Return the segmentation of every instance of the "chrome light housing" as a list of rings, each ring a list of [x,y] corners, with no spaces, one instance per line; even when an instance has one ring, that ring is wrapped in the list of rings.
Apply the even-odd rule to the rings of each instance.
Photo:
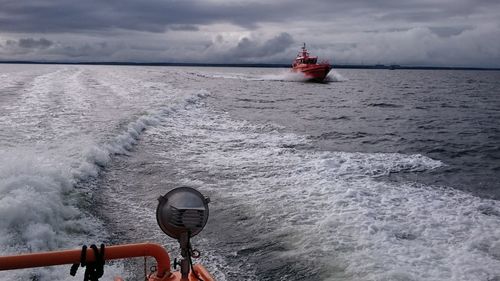
[[[166,234],[175,239],[180,239],[183,234],[187,234],[189,238],[197,235],[205,226],[208,220],[209,210],[208,208],[209,198],[204,197],[199,191],[190,187],[178,187],[159,197],[159,203],[157,207],[156,215],[157,221],[160,227]]]

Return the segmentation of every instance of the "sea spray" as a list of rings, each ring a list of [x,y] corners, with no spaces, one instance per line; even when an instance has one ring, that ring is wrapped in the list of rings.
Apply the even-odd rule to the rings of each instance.
[[[348,79],[336,71],[332,69],[330,71],[325,79],[326,82],[343,82],[348,81]]]
[[[16,147],[6,151],[0,150],[0,213],[3,217],[0,221],[0,255],[12,254],[70,248],[80,245],[103,242],[107,239],[106,229],[100,220],[89,210],[81,209],[82,201],[91,201],[92,194],[83,183],[93,181],[104,167],[108,166],[114,155],[128,154],[133,147],[138,142],[143,131],[149,127],[157,125],[176,107],[172,105],[150,111],[127,125],[124,131],[107,143],[91,145],[79,153],[73,152],[71,158],[57,153],[41,143],[34,148]],[[60,271],[61,267],[15,271],[3,274],[0,280],[24,279],[35,278],[42,280],[64,280],[68,277]],[[177,105],[182,107],[209,96],[203,91],[197,91],[191,96],[186,97],[183,103]],[[107,279],[123,271],[121,263],[110,268]],[[82,159],[81,164],[73,163],[78,159]]]

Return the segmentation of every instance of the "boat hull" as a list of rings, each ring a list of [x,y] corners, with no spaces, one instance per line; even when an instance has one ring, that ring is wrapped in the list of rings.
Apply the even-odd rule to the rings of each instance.
[[[330,65],[328,64],[319,64],[313,65],[301,64],[292,68],[292,71],[297,72],[299,72],[303,73],[307,80],[310,81],[323,82],[327,75],[331,69]]]

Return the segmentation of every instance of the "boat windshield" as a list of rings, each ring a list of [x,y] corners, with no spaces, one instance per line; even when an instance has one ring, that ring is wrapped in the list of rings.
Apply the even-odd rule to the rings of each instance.
[[[305,63],[310,64],[315,64],[317,62],[317,58],[308,58],[305,62]]]

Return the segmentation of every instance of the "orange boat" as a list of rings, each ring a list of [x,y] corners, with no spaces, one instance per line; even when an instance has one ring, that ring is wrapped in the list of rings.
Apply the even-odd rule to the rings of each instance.
[[[299,72],[303,73],[308,80],[313,81],[322,82],[325,78],[331,69],[331,65],[327,62],[317,63],[318,57],[314,56],[310,56],[308,51],[307,51],[305,43],[304,44],[301,52],[299,52],[292,65],[292,72]]]
[[[146,281],[215,281],[210,273],[200,264],[193,264],[192,259],[200,257],[200,252],[191,246],[190,238],[198,234],[206,225],[208,218],[208,208],[209,198],[204,197],[201,193],[191,187],[180,187],[170,191],[166,195],[158,197],[159,203],[157,209],[157,221],[161,229],[169,236],[179,241],[180,245],[182,258],[180,262],[174,261],[174,268],[180,265],[180,271],[170,271],[171,261],[168,253],[163,246],[153,243],[147,243],[116,245],[106,247],[101,244],[100,248],[92,244],[88,249],[85,245],[80,249],[21,254],[9,256],[0,256],[0,271],[68,264],[73,264],[69,273],[74,276],[80,266],[85,267],[84,280],[96,281],[103,276],[105,261],[137,257],[155,257],[157,265],[152,268],[152,272],[144,277]],[[115,277],[114,281],[124,281],[119,277]]]

